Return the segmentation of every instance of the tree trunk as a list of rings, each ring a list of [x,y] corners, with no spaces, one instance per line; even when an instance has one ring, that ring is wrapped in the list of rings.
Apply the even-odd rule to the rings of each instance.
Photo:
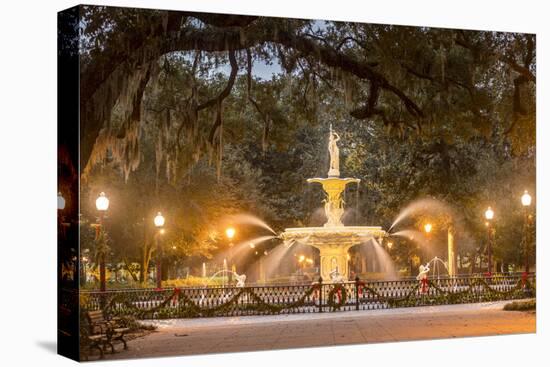
[[[151,258],[151,253],[152,251],[150,246],[146,245],[145,246],[142,252],[142,258],[140,276],[140,282],[144,285],[147,281],[148,270]]]
[[[126,257],[123,257],[123,262],[127,271],[129,272],[133,280],[136,282],[138,281],[138,277],[136,275],[131,269],[129,265]]]

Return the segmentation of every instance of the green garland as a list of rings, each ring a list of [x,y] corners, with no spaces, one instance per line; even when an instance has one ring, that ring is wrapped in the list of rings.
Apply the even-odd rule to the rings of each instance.
[[[458,292],[452,292],[441,288],[432,280],[428,280],[428,287],[435,289],[437,295],[423,294],[420,299],[416,297],[420,284],[418,283],[403,297],[398,298],[388,297],[382,295],[374,289],[361,282],[359,284],[363,291],[369,292],[378,297],[379,301],[387,303],[389,307],[407,307],[424,304],[449,304],[464,303],[464,301],[469,301],[471,297],[477,296],[478,301],[483,300],[490,301],[511,298],[519,298],[523,296],[522,292],[526,290],[533,296],[536,289],[529,280],[519,280],[512,289],[505,291],[500,291],[493,288],[482,278],[475,278],[466,289]],[[473,290],[475,286],[481,286],[486,293],[477,295]]]
[[[129,312],[139,318],[143,318],[148,315],[158,312],[160,317],[164,318],[173,316],[186,317],[208,317],[225,314],[233,309],[244,311],[253,311],[263,313],[279,313],[285,310],[305,306],[307,298],[312,295],[314,291],[320,289],[319,285],[315,284],[308,289],[298,300],[288,304],[269,304],[250,289],[248,288],[242,288],[236,293],[226,302],[214,307],[202,307],[197,304],[189,297],[176,288],[173,293],[156,306],[150,308],[144,309],[138,307],[129,299],[122,294],[114,296],[107,304],[105,308],[109,313],[116,314],[124,314]],[[251,303],[239,304],[238,302],[242,295],[246,295],[250,297]],[[177,309],[165,309],[165,307],[170,301],[174,301],[178,303]],[[125,307],[121,310],[120,305]]]
[[[164,308],[174,297],[178,291],[174,288],[174,292],[159,304],[150,308],[146,309],[142,309],[137,307],[123,294],[118,294],[111,298],[107,304],[106,303],[105,309],[111,314],[120,314],[115,306],[115,305],[120,304],[124,305],[126,309],[132,311],[130,314],[134,315],[139,318],[141,318],[145,315],[149,313],[153,313],[158,311]],[[147,300],[139,302],[151,302],[154,295],[153,293]]]
[[[132,315],[139,318],[208,317],[226,315],[236,312],[242,314],[277,314],[292,309],[298,309],[305,306],[329,307],[331,311],[336,311],[345,306],[348,299],[348,293],[344,284],[334,284],[327,295],[326,306],[317,306],[308,298],[315,292],[322,292],[321,284],[312,284],[295,302],[271,304],[254,292],[253,288],[240,288],[225,302],[214,307],[204,307],[197,303],[177,287],[155,306],[146,309],[136,306],[135,302],[141,302],[150,303],[160,296],[157,292],[153,293],[146,299],[136,299],[137,295],[130,293],[118,293],[111,297],[104,308],[107,313],[118,316]],[[519,279],[512,289],[500,291],[491,287],[484,278],[475,278],[469,284],[465,285],[466,289],[455,292],[442,288],[432,280],[428,280],[428,292],[419,295],[420,281],[416,283],[404,297],[395,297],[382,295],[379,291],[363,282],[356,283],[357,292],[363,291],[363,298],[368,293],[374,295],[377,301],[389,307],[406,307],[424,305],[465,303],[474,300],[475,302],[523,298],[527,295],[531,297],[535,295],[536,291],[534,284],[527,279]],[[239,302],[243,296],[249,297],[247,302]],[[85,301],[81,305],[82,311],[86,311]],[[175,302],[174,307],[167,307],[170,302]],[[476,287],[481,287],[481,292],[477,292]]]

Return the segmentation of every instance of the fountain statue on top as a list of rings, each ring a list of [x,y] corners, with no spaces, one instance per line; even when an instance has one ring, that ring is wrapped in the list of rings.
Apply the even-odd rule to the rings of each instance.
[[[360,183],[360,179],[352,178],[340,178],[339,161],[339,150],[337,143],[340,139],[339,135],[332,130],[332,125],[330,125],[330,134],[328,148],[330,156],[330,165],[328,173],[328,178],[311,178],[306,181],[309,183],[316,182],[322,185],[326,195],[324,201],[324,208],[327,221],[324,225],[324,227],[339,227],[344,226],[341,220],[344,213],[344,201],[342,197],[342,194],[349,183]]]
[[[339,149],[337,143],[340,139],[339,135],[335,132],[333,132],[332,127],[332,123],[330,126],[330,135],[328,148],[330,156],[330,165],[328,173],[328,177],[340,177],[339,166]]]
[[[373,238],[379,238],[385,236],[385,232],[379,227],[353,226],[346,226],[341,222],[345,211],[345,204],[342,195],[347,185],[351,183],[360,183],[360,179],[354,178],[340,178],[339,151],[337,143],[340,139],[339,135],[333,131],[331,124],[328,148],[330,156],[330,164],[327,178],[313,178],[307,179],[307,183],[320,183],[325,193],[324,208],[327,221],[322,227],[288,228],[280,237],[289,245],[297,241],[317,248],[320,252],[320,274],[324,281],[347,279],[349,275],[348,256],[348,251],[351,247],[365,242]]]

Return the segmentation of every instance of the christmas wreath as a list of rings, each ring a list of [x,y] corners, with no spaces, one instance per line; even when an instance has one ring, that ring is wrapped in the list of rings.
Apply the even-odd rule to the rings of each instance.
[[[333,310],[339,310],[342,306],[346,304],[347,298],[347,293],[345,287],[341,284],[335,284],[328,294],[328,298],[327,300],[329,307]]]

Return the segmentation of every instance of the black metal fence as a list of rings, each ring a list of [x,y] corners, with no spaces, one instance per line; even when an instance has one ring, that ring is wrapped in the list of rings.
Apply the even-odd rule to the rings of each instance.
[[[80,291],[80,311],[104,309],[108,313],[114,316],[123,316],[130,315],[142,319],[156,319],[225,316],[304,313],[361,310],[480,302],[534,297],[536,292],[535,281],[535,274],[520,274],[430,279],[420,281],[413,279],[369,282],[358,279],[352,282],[336,283],[325,283],[321,281],[306,285],[283,285],[271,286],[179,288],[115,290],[105,292],[93,291]]]

